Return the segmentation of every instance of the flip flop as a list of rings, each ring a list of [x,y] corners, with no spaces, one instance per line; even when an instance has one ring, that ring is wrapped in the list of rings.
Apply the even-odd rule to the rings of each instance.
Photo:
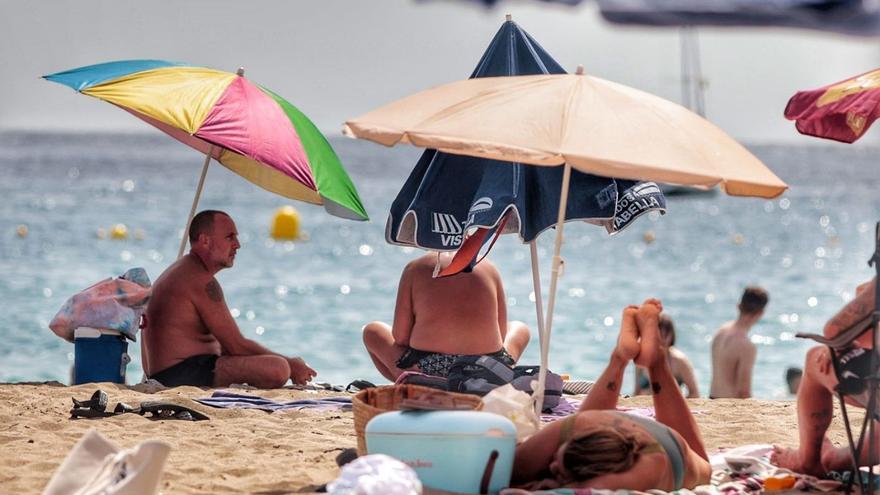
[[[150,419],[175,419],[192,421],[209,420],[208,416],[187,407],[171,403],[155,401],[145,402],[136,407],[122,402],[117,403],[112,411],[107,411],[108,397],[106,393],[99,389],[87,400],[72,399],[74,406],[70,411],[71,419],[82,418],[103,418],[128,413],[135,413],[143,416],[147,413],[151,414]]]
[[[147,413],[151,413],[151,419],[176,419],[192,421],[209,420],[210,418],[206,415],[190,408],[176,404],[163,402],[143,402],[137,410],[133,411],[141,415]]]
[[[99,389],[93,393],[90,399],[86,400],[77,400],[76,398],[72,398],[73,403],[75,408],[86,408],[104,411],[106,408],[108,401],[108,397],[106,393]]]
[[[116,413],[106,411],[108,401],[108,397],[106,393],[99,389],[93,393],[90,399],[86,400],[79,400],[72,398],[74,406],[70,411],[71,419],[82,418],[102,418],[115,415]]]
[[[357,392],[369,388],[375,388],[376,385],[366,380],[358,379],[353,381],[346,386],[344,390],[346,392]]]

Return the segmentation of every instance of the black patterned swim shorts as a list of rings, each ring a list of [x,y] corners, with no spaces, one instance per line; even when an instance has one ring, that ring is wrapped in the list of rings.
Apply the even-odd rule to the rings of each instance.
[[[408,348],[396,363],[397,367],[401,369],[407,369],[417,365],[420,372],[430,375],[447,377],[452,366],[456,359],[464,355],[439,353]],[[510,366],[514,365],[516,360],[503,348],[498,351],[484,355],[492,357]]]

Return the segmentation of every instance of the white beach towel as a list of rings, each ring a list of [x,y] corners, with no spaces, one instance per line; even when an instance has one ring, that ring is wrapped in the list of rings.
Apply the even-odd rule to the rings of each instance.
[[[43,495],[152,495],[157,493],[164,464],[170,451],[170,445],[160,441],[146,441],[130,449],[121,450],[108,441],[95,430],[89,430],[72,449],[43,491]]]

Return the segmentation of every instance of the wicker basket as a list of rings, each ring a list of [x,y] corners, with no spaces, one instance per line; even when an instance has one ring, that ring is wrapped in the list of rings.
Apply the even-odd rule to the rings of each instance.
[[[374,416],[385,412],[404,409],[419,409],[418,405],[413,406],[414,402],[423,401],[428,404],[446,403],[448,409],[458,409],[481,410],[483,401],[477,396],[466,394],[448,392],[428,387],[409,384],[402,384],[363,389],[353,397],[352,403],[358,455],[366,455],[365,429],[367,424]],[[440,407],[428,407],[433,410]]]

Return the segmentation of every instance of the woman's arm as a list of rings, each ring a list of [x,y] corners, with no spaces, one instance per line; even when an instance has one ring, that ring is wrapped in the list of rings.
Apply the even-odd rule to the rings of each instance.
[[[672,361],[673,373],[676,379],[681,379],[687,388],[688,392],[687,398],[700,398],[699,390],[692,364],[684,354],[675,349],[670,349],[670,353],[672,357]]]
[[[569,417],[564,419],[555,421],[545,426],[525,441],[517,446],[515,454],[513,473],[513,483],[520,484],[536,480],[540,478],[546,473],[553,458],[560,445],[561,430],[565,422],[574,420]]]
[[[630,469],[621,473],[612,473],[598,476],[586,481],[565,485],[572,488],[589,488],[615,490],[621,489],[639,491],[645,491],[653,489],[658,489],[669,491],[673,489],[673,483],[670,477],[668,465],[662,459],[663,454],[645,455]]]

